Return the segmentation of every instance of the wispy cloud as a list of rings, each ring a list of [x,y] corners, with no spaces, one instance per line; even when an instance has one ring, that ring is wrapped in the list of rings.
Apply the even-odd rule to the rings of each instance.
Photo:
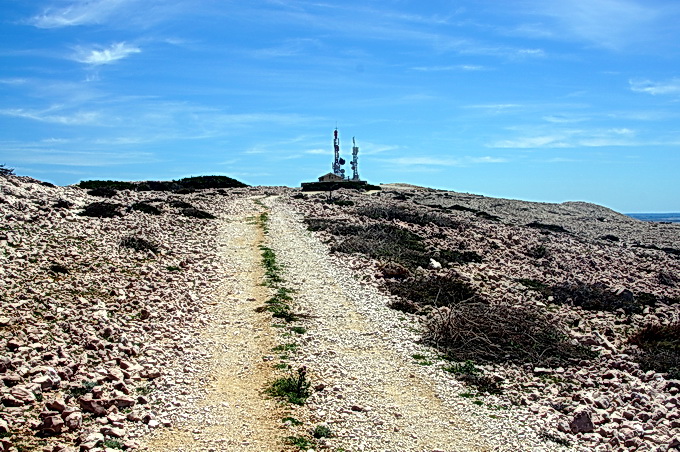
[[[423,72],[446,72],[469,71],[484,71],[490,69],[484,66],[468,64],[463,64],[459,65],[437,66],[419,66],[413,68],[414,71]]]
[[[629,80],[630,89],[635,92],[640,92],[655,95],[667,95],[680,94],[680,78],[674,78],[670,80],[658,82],[647,80]]]
[[[488,145],[488,147],[495,148],[536,149],[570,148],[587,147],[603,147],[638,146],[642,144],[652,145],[658,143],[650,141],[643,143],[636,138],[637,131],[627,128],[610,128],[608,129],[579,129],[563,130],[537,135],[525,136],[509,139],[499,140]]]
[[[52,108],[45,110],[28,110],[20,109],[0,109],[0,115],[12,117],[29,119],[42,122],[66,125],[87,125],[96,124],[101,116],[99,112],[91,111],[81,111],[70,114],[53,114],[56,108]]]
[[[421,156],[423,157],[401,157],[390,159],[384,159],[383,161],[399,166],[416,167],[424,166],[455,167],[467,166],[474,164],[499,163],[503,163],[507,162],[507,159],[498,157],[486,156],[478,157],[466,156],[458,158]]]
[[[39,28],[58,28],[83,25],[95,24],[99,24],[105,21],[111,16],[125,6],[136,2],[136,0],[82,0],[78,1],[72,1],[68,6],[58,7],[50,7],[44,10],[42,14],[34,16],[29,22]]]
[[[139,47],[122,42],[112,44],[107,48],[92,48],[88,49],[82,48],[77,48],[73,59],[79,62],[95,66],[101,65],[110,64],[125,58],[133,54],[139,53],[142,51]]]
[[[551,37],[562,38],[566,36],[589,42],[597,46],[613,49],[621,49],[633,43],[646,41],[652,38],[657,31],[658,23],[668,16],[658,4],[633,0],[564,0],[557,2],[547,2],[543,0],[530,0],[529,4],[533,5],[532,12],[553,21],[555,24],[545,23],[541,24],[534,23],[517,27],[516,31],[534,37]],[[557,29],[553,29],[556,23]]]

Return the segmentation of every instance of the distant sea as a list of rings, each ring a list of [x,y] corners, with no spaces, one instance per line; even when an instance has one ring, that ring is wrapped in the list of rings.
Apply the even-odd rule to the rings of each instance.
[[[628,213],[627,216],[640,220],[644,221],[655,222],[665,222],[680,223],[680,213]]]

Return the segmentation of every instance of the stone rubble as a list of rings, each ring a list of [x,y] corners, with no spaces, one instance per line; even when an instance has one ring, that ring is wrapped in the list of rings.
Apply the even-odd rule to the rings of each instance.
[[[325,232],[305,233],[301,216],[357,222],[351,208],[327,204],[324,195],[298,196],[296,190],[269,187],[203,191],[187,194],[120,191],[108,201],[122,205],[122,217],[94,218],[78,215],[86,205],[103,200],[77,187],[55,187],[30,178],[10,176],[0,178],[0,450],[93,451],[139,448],[140,437],[186,420],[203,395],[213,346],[199,331],[218,320],[212,311],[219,283],[230,277],[218,235],[219,222],[246,211],[241,199],[277,194],[276,202],[266,201],[277,214],[270,245],[294,272],[307,272],[310,280],[294,282],[310,291],[300,296],[311,310],[326,287],[312,288],[325,271],[336,276],[348,303],[322,318],[309,318],[309,332],[290,361],[308,366],[316,387],[308,405],[293,412],[308,425],[326,423],[339,437],[319,439],[319,448],[341,445],[348,450],[383,450],[378,446],[411,434],[412,444],[398,443],[403,451],[425,442],[428,432],[411,431],[398,404],[380,406],[370,395],[356,399],[352,394],[361,382],[380,388],[383,383],[361,370],[361,361],[338,362],[332,344],[355,347],[358,357],[371,356],[371,342],[382,344],[403,367],[391,370],[386,363],[384,379],[409,382],[432,381],[439,405],[480,427],[480,442],[504,450],[562,450],[567,441],[574,450],[669,451],[680,448],[680,382],[653,371],[643,371],[634,359],[635,348],[625,343],[629,332],[649,322],[671,323],[680,319],[679,304],[659,303],[638,314],[592,311],[566,305],[547,305],[570,326],[573,340],[600,353],[597,358],[558,368],[514,364],[477,366],[504,381],[503,394],[466,398],[469,389],[442,368],[446,363],[435,349],[420,342],[423,329],[420,317],[386,308],[394,297],[384,293],[384,278],[399,277],[406,269],[358,255],[329,254],[328,244],[335,239]],[[540,204],[386,185],[381,194],[336,193],[359,206],[381,202],[442,212],[464,224],[455,234],[439,226],[399,224],[429,238],[428,243],[479,252],[484,262],[457,266],[454,271],[492,299],[545,306],[547,301],[517,282],[518,278],[536,279],[552,285],[570,280],[604,284],[620,294],[646,292],[669,300],[680,297],[680,259],[662,249],[680,249],[680,225],[645,224],[588,203]],[[348,335],[333,328],[332,317],[357,316],[366,330]],[[122,238],[140,236],[158,245],[157,251],[138,251],[121,246]],[[217,220],[194,219],[181,215],[178,200],[217,216]],[[571,234],[548,234],[524,226],[532,221],[563,226]],[[297,243],[318,261],[318,270],[297,259]],[[128,208],[142,201],[162,210],[158,216]],[[538,246],[546,249],[549,256],[530,260],[526,255]],[[434,257],[426,272],[450,270]],[[435,421],[433,431],[452,429],[452,425]],[[429,365],[414,363],[414,355],[426,355]],[[481,211],[501,218],[496,222],[473,213]],[[304,428],[290,425],[281,427],[304,435]],[[292,237],[283,226],[298,231]]]

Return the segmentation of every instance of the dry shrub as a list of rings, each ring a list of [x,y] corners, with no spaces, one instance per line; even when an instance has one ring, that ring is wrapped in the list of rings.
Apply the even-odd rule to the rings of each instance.
[[[674,379],[680,379],[680,321],[669,325],[653,324],[647,325],[635,333],[628,341],[631,344],[637,345],[639,349],[637,358],[643,370],[652,370],[659,372],[667,373],[669,378]]]
[[[193,208],[185,208],[181,210],[181,214],[187,217],[202,219],[215,219],[216,217],[208,212],[199,209]]]
[[[390,292],[402,299],[390,305],[392,308],[410,312],[417,312],[421,306],[453,306],[476,299],[476,292],[474,288],[463,281],[448,276],[434,275],[423,275],[416,277],[411,277],[401,281],[387,281],[387,287]]]
[[[396,262],[408,268],[423,267],[429,265],[430,259],[420,236],[407,230],[391,224],[384,224],[356,225],[322,219],[305,219],[309,229],[313,231],[324,230],[336,236],[345,238],[332,246],[332,251],[347,253],[359,253],[367,255],[375,259],[387,262]]]
[[[123,206],[118,205],[120,204],[101,202],[96,202],[90,204],[84,208],[83,212],[79,215],[84,216],[103,218],[111,218],[119,216],[123,216],[122,215],[119,209]]]
[[[443,349],[448,355],[457,361],[473,361],[530,363],[544,365],[561,365],[571,360],[592,358],[595,354],[588,349],[571,343],[564,327],[556,318],[538,311],[535,308],[476,302],[442,307],[434,311],[428,319],[424,339]]]
[[[120,246],[140,251],[150,251],[154,253],[158,253],[158,246],[154,243],[143,238],[139,237],[132,236],[128,236],[123,238],[120,242]]]
[[[553,286],[550,290],[550,294],[554,297],[554,303],[561,304],[567,304],[581,307],[586,310],[615,311],[621,308],[626,314],[641,313],[645,306],[654,305],[658,298],[652,294],[644,293],[635,294],[628,290],[615,292],[600,283],[591,285],[579,283],[572,283],[569,282]]]
[[[459,223],[446,216],[437,214],[408,209],[402,207],[392,206],[370,206],[357,209],[358,214],[374,219],[380,220],[380,219],[389,221],[396,220],[418,225],[424,225],[433,224],[442,227],[458,227]]]

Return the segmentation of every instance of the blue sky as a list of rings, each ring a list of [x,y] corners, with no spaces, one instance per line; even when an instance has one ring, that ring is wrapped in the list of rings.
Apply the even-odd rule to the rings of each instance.
[[[66,186],[84,179],[171,179],[200,174],[224,174],[254,185],[297,185],[332,170],[332,130],[338,125],[344,157],[350,157],[352,136],[357,136],[361,176],[373,183],[404,182],[492,196],[556,202],[581,199],[627,212],[680,210],[680,4],[675,0],[517,0],[422,1],[166,0],[3,0],[0,31],[0,161],[19,173]]]

